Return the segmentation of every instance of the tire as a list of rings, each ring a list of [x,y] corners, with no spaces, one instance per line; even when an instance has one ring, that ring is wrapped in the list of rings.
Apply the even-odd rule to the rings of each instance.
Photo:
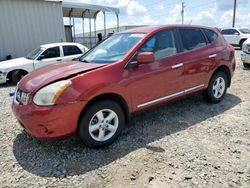
[[[23,71],[17,70],[13,72],[11,76],[12,82],[16,85],[22,78],[23,77],[26,75]]]
[[[244,40],[241,40],[239,44],[240,50],[242,50],[242,46],[244,42],[246,39],[242,39]]]
[[[210,80],[208,88],[205,93],[205,98],[208,102],[213,103],[218,103],[222,101],[224,97],[227,90],[228,83],[228,79],[225,73],[220,71],[215,73]]]
[[[81,115],[80,120],[78,126],[78,134],[82,141],[88,146],[92,148],[97,148],[106,146],[110,144],[116,140],[120,134],[125,125],[125,118],[124,113],[121,107],[115,102],[111,100],[104,100],[96,103],[91,106]],[[107,120],[108,116],[112,119]]]
[[[243,63],[243,66],[246,68],[250,68],[250,64],[246,63]]]

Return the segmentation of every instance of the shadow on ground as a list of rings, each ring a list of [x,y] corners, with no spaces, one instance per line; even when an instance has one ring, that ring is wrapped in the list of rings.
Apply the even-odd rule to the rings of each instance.
[[[128,154],[132,151],[142,148],[148,149],[154,152],[164,152],[164,148],[153,147],[149,145],[151,143],[174,133],[179,132],[207,119],[218,115],[232,108],[240,103],[241,99],[236,96],[227,93],[224,100],[219,104],[209,104],[204,102],[201,95],[197,95],[152,109],[133,118],[131,126],[127,128],[117,141],[107,148],[95,150],[85,147],[78,138],[72,138],[65,140],[53,142],[42,142],[35,139],[23,132],[18,135],[14,141],[13,152],[17,160],[22,167],[29,172],[44,177],[55,177],[62,178],[71,175],[79,175],[102,167]]]

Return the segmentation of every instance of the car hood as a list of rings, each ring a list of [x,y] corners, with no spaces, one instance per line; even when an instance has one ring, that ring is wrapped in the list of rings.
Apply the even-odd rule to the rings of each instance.
[[[14,67],[18,67],[23,66],[25,65],[33,62],[33,60],[30,60],[23,57],[19,58],[13,59],[12,60],[8,60],[0,62],[0,70],[4,70],[9,69]]]
[[[79,73],[83,73],[89,71],[105,66],[105,64],[100,64],[84,63],[75,61],[71,61],[69,62],[59,63],[46,66],[36,70],[27,75],[19,82],[18,87],[20,89],[23,91],[28,92],[35,92],[42,87],[48,84],[57,80],[65,78]]]

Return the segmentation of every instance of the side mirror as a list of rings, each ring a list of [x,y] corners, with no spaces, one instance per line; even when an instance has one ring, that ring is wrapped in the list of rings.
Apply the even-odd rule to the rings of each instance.
[[[239,33],[237,32],[235,32],[234,35],[239,35]]]
[[[46,56],[42,54],[42,55],[39,56],[37,60],[41,60],[45,58],[46,58]]]
[[[155,60],[154,54],[151,52],[142,52],[138,54],[137,57],[137,63],[140,64],[145,64],[154,62]]]

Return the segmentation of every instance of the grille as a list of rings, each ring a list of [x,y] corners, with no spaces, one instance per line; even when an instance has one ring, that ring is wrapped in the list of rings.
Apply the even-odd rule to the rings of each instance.
[[[17,89],[15,96],[15,98],[16,102],[23,105],[27,105],[29,101],[30,93],[28,93],[24,92],[19,89]]]

